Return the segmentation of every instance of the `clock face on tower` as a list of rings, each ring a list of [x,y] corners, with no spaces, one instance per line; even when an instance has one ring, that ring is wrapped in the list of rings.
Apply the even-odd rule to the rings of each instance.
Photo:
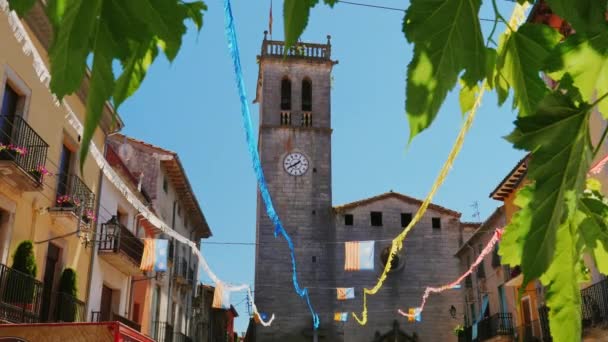
[[[296,152],[292,152],[287,155],[284,160],[283,164],[285,171],[289,174],[293,176],[300,176],[306,173],[308,169],[309,163],[305,156],[303,154]]]

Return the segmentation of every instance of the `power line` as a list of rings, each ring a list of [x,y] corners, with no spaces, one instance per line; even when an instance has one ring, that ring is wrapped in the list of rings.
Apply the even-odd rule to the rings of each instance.
[[[336,2],[340,3],[357,6],[372,8],[386,10],[400,12],[404,13],[407,10],[400,8],[392,7],[376,5],[358,2],[356,2],[339,0]],[[479,18],[480,21],[494,22],[497,20],[493,19],[483,18]],[[512,2],[514,1],[508,0],[506,0]]]

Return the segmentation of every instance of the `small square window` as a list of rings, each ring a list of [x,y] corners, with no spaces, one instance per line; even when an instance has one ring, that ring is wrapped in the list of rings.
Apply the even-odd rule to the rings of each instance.
[[[344,224],[347,226],[352,226],[354,223],[354,218],[352,214],[345,214],[344,217]]]
[[[370,216],[371,218],[371,225],[374,226],[382,226],[382,212],[371,212]]]
[[[163,189],[165,193],[168,193],[168,182],[166,178],[163,178]]]
[[[412,214],[410,213],[401,213],[401,227],[405,228],[406,227],[409,225],[412,220]]]
[[[312,262],[315,263],[316,263],[317,259],[316,256],[312,256]]]
[[[433,217],[432,220],[432,228],[436,229],[440,229],[441,227],[441,219],[438,217]]]

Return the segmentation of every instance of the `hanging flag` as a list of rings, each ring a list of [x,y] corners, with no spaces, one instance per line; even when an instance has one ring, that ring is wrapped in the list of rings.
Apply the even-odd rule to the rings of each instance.
[[[374,241],[355,241],[353,242],[345,242],[345,271],[366,270],[374,270]]]
[[[168,240],[162,239],[144,239],[144,249],[140,266],[140,270],[147,271],[166,272],[167,268]]]
[[[269,17],[269,33],[272,39],[272,31],[273,23],[272,6],[272,0],[271,1]]]
[[[338,312],[334,314],[334,321],[345,322],[348,320],[348,313],[346,312]]]
[[[352,299],[355,297],[354,292],[354,288],[337,288],[337,299],[340,300]]]
[[[416,321],[417,322],[421,322],[421,308],[409,308],[407,318],[408,316],[408,322],[412,322]]]
[[[212,305],[213,308],[226,309],[230,309],[230,291],[225,288],[221,282],[217,282],[215,287],[213,300]]]

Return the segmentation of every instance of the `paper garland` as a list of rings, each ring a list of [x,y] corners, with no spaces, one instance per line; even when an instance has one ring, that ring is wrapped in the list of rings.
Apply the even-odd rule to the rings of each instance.
[[[334,321],[341,322],[346,322],[348,319],[348,313],[346,312],[338,312],[334,314]]]
[[[337,295],[337,299],[340,300],[354,299],[355,297],[355,292],[353,287],[349,287],[351,288],[336,288]]]
[[[494,247],[498,242],[501,238],[503,233],[503,229],[496,229],[491,239],[481,252],[473,264],[469,268],[467,271],[462,274],[459,278],[452,282],[448,284],[444,285],[440,287],[428,287],[426,288],[422,297],[421,305],[414,309],[419,309],[420,314],[424,309],[427,299],[431,293],[440,293],[452,289],[459,288],[459,284],[476,269],[476,268],[483,260],[486,256],[492,252]],[[409,309],[408,313],[404,312],[399,309],[398,313],[406,317],[409,319],[414,317],[411,312],[412,309]]]
[[[483,96],[486,89],[487,80],[485,78],[480,87],[475,102],[466,119],[447,159],[442,168],[429,193],[421,205],[413,219],[403,231],[393,240],[390,252],[384,269],[376,285],[370,289],[365,288],[363,291],[363,309],[360,319],[356,313],[352,313],[356,321],[361,325],[367,324],[367,295],[374,295],[379,291],[387,277],[387,275],[391,268],[393,257],[402,249],[404,240],[410,231],[419,221],[425,213],[427,208],[438,189],[443,183],[463,145],[464,139],[471,126],[481,102]],[[525,13],[525,9],[530,5],[526,2],[523,6],[516,3],[510,20],[510,27],[514,27],[523,20]]]
[[[200,266],[216,284],[221,281],[211,270],[202,254],[196,246],[194,242],[180,235],[148,209],[122,180],[107,162],[102,154],[95,144],[91,142],[89,152],[106,178],[118,189],[123,196],[140,214],[154,226],[177,241],[189,246],[198,259]],[[10,10],[7,0],[0,0],[0,9],[7,14],[9,24],[17,41],[22,44],[22,51],[27,56],[32,56],[34,69],[41,83],[45,85],[50,92],[49,86],[51,76],[44,62],[24,27],[15,12]],[[83,135],[83,126],[65,99],[61,104],[51,92],[56,107],[62,105],[67,113],[65,117],[68,122],[79,135]],[[246,290],[252,304],[252,309],[255,315],[259,315],[250,287],[246,284],[238,285],[229,285],[224,283],[227,291],[234,292]],[[274,313],[268,321],[261,320],[262,326],[269,326],[274,319]]]
[[[225,24],[225,31],[231,56],[233,63],[236,80],[241,106],[241,113],[249,152],[252,162],[261,195],[265,205],[267,214],[275,226],[275,237],[279,235],[284,237],[288,245],[290,251],[292,266],[292,279],[294,288],[296,292],[300,297],[304,298],[311,313],[313,321],[313,326],[315,330],[319,327],[319,319],[318,315],[314,310],[311,303],[307,288],[301,288],[297,279],[297,275],[295,254],[293,242],[288,234],[283,227],[282,223],[275,211],[263,171],[257,149],[257,145],[254,138],[254,132],[252,124],[240,59],[240,55],[230,0],[224,0]]]
[[[168,240],[162,239],[144,239],[144,248],[141,263],[139,268],[144,271],[167,272]]]
[[[606,165],[608,162],[608,155],[607,155],[604,157],[591,167],[591,168],[588,173],[588,175],[595,175],[599,174]]]

